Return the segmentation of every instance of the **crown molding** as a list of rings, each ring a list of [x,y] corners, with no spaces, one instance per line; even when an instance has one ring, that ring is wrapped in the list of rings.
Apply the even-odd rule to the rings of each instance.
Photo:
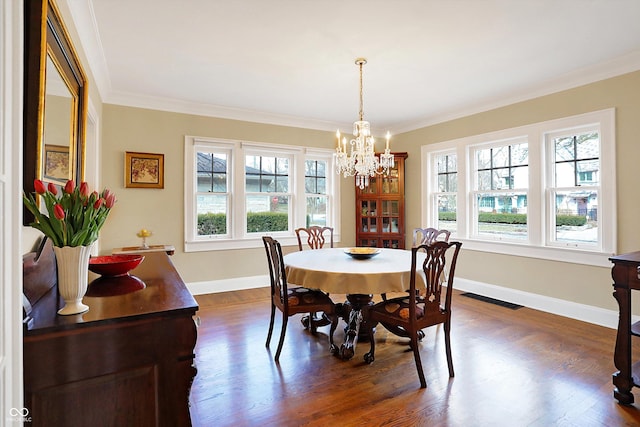
[[[610,61],[604,62],[559,76],[556,78],[544,81],[532,87],[509,96],[490,99],[467,108],[454,110],[422,120],[402,123],[393,128],[396,134],[407,132],[484,112],[529,100],[593,83],[640,70],[640,49],[616,58]]]

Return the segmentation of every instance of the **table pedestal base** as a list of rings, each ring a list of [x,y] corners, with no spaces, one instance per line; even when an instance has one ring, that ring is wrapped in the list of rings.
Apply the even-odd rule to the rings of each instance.
[[[354,356],[357,343],[359,340],[366,341],[370,339],[367,327],[363,327],[362,307],[369,305],[373,305],[372,295],[362,294],[348,294],[346,303],[341,304],[337,304],[338,313],[347,323],[345,330],[345,340],[339,349],[335,347],[331,349],[331,352],[344,360],[349,360]]]

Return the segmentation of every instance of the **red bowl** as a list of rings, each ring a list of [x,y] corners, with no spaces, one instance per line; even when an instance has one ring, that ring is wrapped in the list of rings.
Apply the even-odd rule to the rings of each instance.
[[[89,270],[103,276],[119,276],[128,274],[129,271],[137,267],[144,259],[144,255],[130,255],[124,254],[122,255],[115,255],[91,257],[89,261]]]

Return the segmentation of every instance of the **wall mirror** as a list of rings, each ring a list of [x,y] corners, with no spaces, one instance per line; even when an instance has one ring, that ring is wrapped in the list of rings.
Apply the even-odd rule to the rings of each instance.
[[[84,178],[85,135],[88,92],[86,76],[57,7],[53,0],[30,0],[25,2],[24,109],[23,184],[25,193],[34,191],[33,182],[36,178],[59,185],[71,178],[80,183]],[[33,216],[24,208],[24,225],[33,221]]]

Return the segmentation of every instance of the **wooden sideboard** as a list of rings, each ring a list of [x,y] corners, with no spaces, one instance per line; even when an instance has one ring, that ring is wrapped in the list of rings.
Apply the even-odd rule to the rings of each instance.
[[[34,265],[50,269],[52,265],[43,254],[37,261],[33,257],[25,259],[24,388],[26,406],[33,426],[190,426],[189,393],[195,373],[194,356],[197,333],[194,319],[198,306],[165,252],[147,253],[143,262],[130,273],[135,277],[105,278],[89,273],[90,284],[83,302],[90,307],[88,312],[69,316],[56,315],[56,310],[63,304],[54,287],[40,286],[39,292],[28,292],[30,278],[34,278]]]
[[[631,391],[634,386],[640,387],[640,358],[633,363],[632,346],[633,337],[640,337],[640,322],[631,325],[632,314],[631,290],[640,290],[640,252],[633,252],[609,258],[613,264],[612,273],[614,290],[613,295],[619,306],[619,318],[617,335],[614,354],[614,363],[618,371],[613,374],[614,396],[621,404],[631,404],[635,401]]]

